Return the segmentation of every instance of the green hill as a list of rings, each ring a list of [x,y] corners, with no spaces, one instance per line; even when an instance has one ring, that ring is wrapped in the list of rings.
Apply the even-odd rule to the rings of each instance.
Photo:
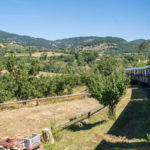
[[[122,53],[128,53],[137,52],[139,44],[143,42],[145,40],[143,39],[139,39],[132,41],[129,42],[122,38],[116,37],[98,37],[94,36],[76,37],[63,39],[52,41],[40,38],[36,38],[28,36],[24,36],[16,34],[0,31],[0,39],[15,43],[20,44],[24,46],[30,46],[40,48],[44,49],[43,48],[51,50],[61,49],[80,50],[91,50],[104,51]],[[150,42],[150,40],[146,40],[149,42]]]
[[[49,48],[49,43],[50,45],[51,41],[40,38],[36,38],[28,36],[23,36],[16,34],[6,32],[2,31],[0,31],[0,39],[7,40],[11,42],[12,42],[12,41],[20,44],[24,46],[33,46],[41,48]]]
[[[136,39],[138,40],[134,40],[129,43],[131,43],[140,45],[142,42],[146,41],[150,43],[150,40],[140,39]]]

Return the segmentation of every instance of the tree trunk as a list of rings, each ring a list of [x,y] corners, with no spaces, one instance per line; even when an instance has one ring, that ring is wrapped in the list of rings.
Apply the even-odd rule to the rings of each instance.
[[[109,105],[108,115],[109,119],[114,120],[116,119],[115,106],[116,105]]]

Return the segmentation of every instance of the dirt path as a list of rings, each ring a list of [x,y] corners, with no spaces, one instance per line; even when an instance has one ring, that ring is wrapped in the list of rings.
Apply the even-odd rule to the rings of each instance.
[[[63,102],[52,104],[37,106],[39,107],[24,108],[12,110],[6,110],[0,111],[0,138],[11,137],[9,136],[25,137],[30,135],[33,133],[38,133],[42,131],[40,130],[46,127],[49,127],[50,121],[51,119],[62,120],[89,110],[99,105],[99,103],[95,100],[91,98],[86,98],[86,99],[67,102]]]

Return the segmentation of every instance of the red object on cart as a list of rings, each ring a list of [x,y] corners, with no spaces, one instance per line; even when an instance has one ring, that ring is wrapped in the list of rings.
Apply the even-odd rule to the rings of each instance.
[[[23,139],[6,139],[1,141],[0,140],[0,145],[6,147],[11,148],[16,147],[16,146],[21,144],[25,142],[24,141]]]

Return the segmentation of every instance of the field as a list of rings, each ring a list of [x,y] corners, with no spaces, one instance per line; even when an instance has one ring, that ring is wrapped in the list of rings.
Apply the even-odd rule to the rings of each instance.
[[[32,57],[40,57],[43,53],[47,54],[48,58],[50,56],[54,56],[67,55],[63,53],[51,52],[34,52],[36,53],[32,53]],[[16,53],[15,56],[19,57],[24,56],[29,56],[29,53]],[[9,54],[6,54],[7,57]]]
[[[129,88],[126,95],[122,98],[121,102],[117,105],[116,111],[117,117],[116,121],[108,120],[107,114],[107,110],[105,110],[100,114],[90,119],[89,123],[83,127],[79,128],[73,126],[63,131],[62,139],[59,141],[55,143],[55,145],[47,146],[49,145],[45,146],[50,149],[63,150],[121,150],[119,149],[128,150],[149,150],[150,146],[148,142],[147,143],[147,138],[146,133],[150,133],[149,127],[150,121],[150,112],[149,107],[150,109],[150,103],[148,99],[147,101],[147,97],[149,100],[149,89]]]
[[[63,53],[49,52],[43,52],[47,54],[47,56],[54,56],[67,55]],[[42,54],[42,52],[36,52],[31,55],[34,57],[40,57]]]
[[[117,120],[115,121],[109,120],[107,114],[107,108],[98,115],[90,119],[88,124],[84,126],[79,128],[72,126],[62,132],[62,136],[60,141],[56,141],[55,145],[48,145],[44,146],[48,149],[63,150],[106,150],[117,150],[121,149],[144,150],[149,150],[150,148],[147,139],[146,133],[150,133],[149,127],[150,121],[150,114],[149,89],[138,88],[136,87],[132,87],[127,90],[127,94],[125,95],[117,106],[116,110]],[[0,113],[1,119],[0,124],[0,128],[1,138],[9,137],[13,136],[22,137],[27,137],[33,133],[40,133],[43,128],[50,126],[50,120],[56,119],[58,123],[59,122],[96,107],[100,104],[94,99],[92,98],[88,98],[84,99],[78,99],[74,101],[70,101],[51,104],[34,107],[23,108],[11,110],[1,110]],[[79,88],[74,91],[75,92],[83,90],[83,88]]]
[[[49,127],[51,119],[55,119],[59,121],[66,119],[69,117],[73,117],[73,116],[89,110],[95,107],[100,104],[95,100],[90,98],[86,98],[88,99],[77,100],[68,102],[62,102],[53,104],[43,105],[42,105],[38,107],[30,107],[11,110],[4,110],[0,111],[1,120],[0,121],[0,137],[2,138],[12,136],[25,137],[30,135],[33,133],[40,133],[42,128]]]

